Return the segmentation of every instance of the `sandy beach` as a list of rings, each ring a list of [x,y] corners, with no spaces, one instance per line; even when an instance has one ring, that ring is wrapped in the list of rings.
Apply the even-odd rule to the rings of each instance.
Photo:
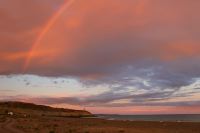
[[[134,121],[124,121],[110,120],[106,120],[95,118],[74,118],[52,117],[31,117],[27,118],[19,117],[13,117],[1,116],[0,123],[0,129],[1,133],[200,133],[200,123],[190,122],[156,122]]]

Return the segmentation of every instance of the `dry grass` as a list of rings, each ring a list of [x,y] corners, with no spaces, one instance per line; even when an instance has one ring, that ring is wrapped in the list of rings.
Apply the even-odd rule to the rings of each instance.
[[[34,118],[18,118],[15,126],[19,125],[23,125],[21,127],[17,127],[22,130],[26,132],[33,133],[200,133],[200,123],[187,123],[165,122],[141,122],[119,121],[112,121],[97,119],[92,119],[70,118],[66,118],[46,117],[38,117]]]

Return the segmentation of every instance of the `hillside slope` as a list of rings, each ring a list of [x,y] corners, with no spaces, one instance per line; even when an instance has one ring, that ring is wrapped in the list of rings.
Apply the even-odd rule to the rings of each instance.
[[[20,116],[18,115],[37,116],[54,116],[71,117],[85,117],[92,116],[92,114],[90,112],[83,110],[63,109],[65,108],[55,108],[47,106],[41,105],[37,105],[32,103],[16,102],[0,102],[0,114],[8,114],[8,112],[13,112],[14,114]]]

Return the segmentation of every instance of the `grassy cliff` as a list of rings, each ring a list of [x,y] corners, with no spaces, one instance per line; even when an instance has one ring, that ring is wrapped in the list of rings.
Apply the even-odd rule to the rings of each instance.
[[[7,114],[8,112],[12,112],[15,114],[13,115],[21,116],[19,115],[26,116],[52,116],[69,117],[88,117],[93,116],[90,112],[83,110],[63,109],[65,108],[55,108],[47,106],[41,105],[37,105],[32,103],[16,102],[0,102],[0,114]]]

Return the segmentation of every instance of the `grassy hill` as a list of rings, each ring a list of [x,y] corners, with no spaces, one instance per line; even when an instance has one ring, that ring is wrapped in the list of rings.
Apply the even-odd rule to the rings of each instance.
[[[9,112],[13,112],[14,114],[14,115],[18,116],[22,115],[23,116],[52,116],[69,117],[88,117],[93,115],[90,112],[83,110],[63,109],[65,108],[55,108],[47,106],[41,105],[37,105],[32,103],[16,102],[0,102],[0,114],[7,114]]]

